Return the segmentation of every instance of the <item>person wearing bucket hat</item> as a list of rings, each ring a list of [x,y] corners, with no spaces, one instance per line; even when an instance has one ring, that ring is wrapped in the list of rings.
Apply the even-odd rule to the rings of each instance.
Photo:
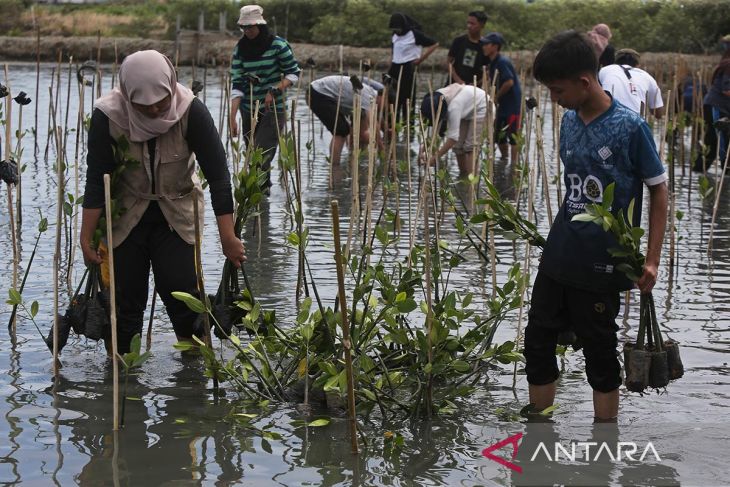
[[[711,109],[712,119],[716,130],[719,149],[718,153],[719,161],[723,164],[727,161],[728,143],[730,136],[730,131],[727,126],[730,125],[730,34],[721,38],[721,44],[725,50],[719,63],[713,72],[709,90],[703,101],[704,105],[708,105]]]
[[[640,55],[635,49],[625,48],[616,52],[615,57],[616,63],[601,68],[599,72],[599,81],[604,89],[610,93],[620,103],[639,114],[643,113],[642,107],[646,107],[655,117],[662,118],[664,111],[664,106],[660,90],[656,81],[651,75],[639,67]]]
[[[497,32],[492,32],[481,38],[481,42],[484,55],[490,60],[489,69],[489,75],[490,81],[496,79],[496,86],[495,103],[497,107],[494,130],[495,134],[494,139],[498,145],[503,160],[507,160],[509,151],[511,163],[516,163],[518,154],[515,135],[520,131],[522,94],[518,76],[510,60],[500,52],[505,42],[504,36]],[[511,150],[507,149],[511,146]]]
[[[425,95],[421,105],[421,115],[424,120],[437,127],[439,135],[445,138],[444,142],[434,155],[427,160],[429,165],[435,164],[437,158],[445,156],[452,148],[456,156],[461,178],[474,174],[478,174],[478,170],[476,157],[481,143],[488,98],[485,91],[472,85],[453,83],[445,87]],[[422,152],[422,162],[426,154]]]
[[[290,86],[297,82],[300,70],[289,43],[284,39],[271,33],[263,16],[263,8],[258,5],[245,5],[240,10],[238,25],[243,34],[237,43],[232,56],[230,71],[232,84],[230,114],[230,128],[232,137],[236,137],[239,133],[237,118],[240,111],[242,125],[241,130],[247,147],[252,143],[254,148],[261,148],[264,153],[262,168],[268,172],[278,144],[278,136],[285,128],[284,92]],[[266,192],[271,185],[269,176]]]
[[[197,324],[198,314],[190,311],[184,303],[172,297],[173,291],[182,291],[197,295],[197,281],[194,264],[194,198],[202,210],[204,203],[203,192],[197,176],[196,160],[207,180],[224,255],[238,267],[245,259],[244,246],[234,232],[232,193],[226,155],[217,130],[208,109],[189,89],[178,83],[174,68],[169,59],[157,51],[149,50],[132,53],[120,65],[118,86],[95,102],[88,133],[87,167],[80,237],[80,245],[86,265],[102,263],[102,253],[91,244],[105,204],[103,174],[114,174],[114,205],[125,210],[112,222],[112,240],[114,253],[119,353],[128,353],[132,337],[142,331],[143,317],[147,302],[150,267],[153,271],[156,288],[163,301],[179,340],[191,339],[193,334],[202,336]],[[121,174],[116,169],[125,161],[136,161],[125,165]],[[127,144],[126,152],[119,149]]]

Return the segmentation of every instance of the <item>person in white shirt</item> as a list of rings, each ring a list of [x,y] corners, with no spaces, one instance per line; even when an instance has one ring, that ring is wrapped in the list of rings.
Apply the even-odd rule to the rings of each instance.
[[[664,106],[660,90],[655,79],[645,71],[638,68],[640,56],[634,49],[622,49],[616,52],[615,64],[601,68],[599,74],[599,80],[604,90],[608,91],[621,104],[642,115],[642,104],[646,106],[656,118],[662,117],[664,112]]]
[[[360,143],[365,144],[369,143],[370,131],[369,122],[371,109],[376,107],[382,97],[383,85],[366,77],[361,81],[354,77],[331,75],[316,80],[311,83],[308,104],[314,113],[333,135],[330,147],[330,163],[334,165],[339,164],[343,147],[352,134],[352,117],[355,95],[359,92],[362,113],[360,121]],[[376,139],[379,148],[383,145],[376,125]]]
[[[392,85],[391,90],[397,91],[396,108],[396,115],[398,120],[406,118],[408,100],[412,100],[414,95],[414,81],[415,67],[428,58],[438,46],[438,42],[422,33],[420,25],[413,19],[407,15],[400,13],[393,13],[390,19],[389,26],[393,33],[392,40],[392,60],[388,73]]]
[[[426,94],[421,105],[421,116],[438,128],[439,134],[446,139],[435,155],[428,160],[429,164],[434,164],[437,157],[441,157],[447,154],[449,150],[453,150],[456,156],[461,178],[472,174],[476,174],[478,170],[475,164],[482,139],[487,106],[487,95],[485,91],[471,85],[453,83],[430,94]]]

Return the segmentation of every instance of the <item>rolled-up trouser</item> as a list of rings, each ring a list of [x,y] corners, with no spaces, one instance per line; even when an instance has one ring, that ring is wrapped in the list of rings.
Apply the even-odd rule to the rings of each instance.
[[[470,153],[475,149],[479,149],[483,137],[484,123],[484,119],[478,117],[465,120],[461,120],[460,124],[459,139],[453,149],[454,153],[459,154],[466,154]]]
[[[152,203],[150,208],[141,222],[135,226],[128,236],[114,251],[117,316],[118,353],[128,353],[131,339],[136,333],[142,334],[144,313],[149,293],[149,273],[151,264],[153,270],[156,289],[165,306],[176,334],[181,337],[188,338],[192,337],[198,314],[192,311],[182,302],[170,296],[173,291],[183,291],[197,296],[197,281],[194,264],[194,246],[184,241],[165,221],[156,203]]]
[[[554,382],[559,376],[556,354],[558,335],[561,331],[572,329],[582,342],[588,380],[593,389],[605,393],[616,389],[621,385],[620,366],[617,356],[617,327],[615,320],[619,310],[620,301],[618,292],[597,293],[565,285],[548,277],[543,272],[538,272],[533,289],[527,327],[525,331],[524,353],[526,361],[526,371],[528,383],[534,385],[544,385]]]
[[[261,148],[263,152],[262,168],[269,173],[271,166],[271,162],[275,156],[278,145],[278,140],[279,134],[284,132],[286,121],[284,112],[263,109],[258,112],[258,117],[255,125],[253,137],[253,149]],[[242,126],[242,132],[247,148],[251,138],[250,136],[252,121],[251,113],[246,111],[241,106]],[[270,175],[267,181],[270,186]]]

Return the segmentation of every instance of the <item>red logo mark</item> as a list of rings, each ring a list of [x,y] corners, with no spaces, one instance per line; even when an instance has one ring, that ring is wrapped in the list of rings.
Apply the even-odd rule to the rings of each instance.
[[[516,457],[519,447],[519,441],[522,437],[524,433],[518,433],[505,439],[486,448],[482,452],[483,456],[498,463],[522,474],[523,468],[513,463],[493,454],[492,452],[501,448],[506,445],[511,444],[513,448],[512,459]]]

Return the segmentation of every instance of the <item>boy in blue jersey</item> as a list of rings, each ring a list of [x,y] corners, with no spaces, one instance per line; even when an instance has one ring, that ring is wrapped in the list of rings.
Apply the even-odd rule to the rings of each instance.
[[[635,286],[615,267],[620,261],[610,256],[607,249],[616,245],[612,236],[593,222],[573,222],[572,218],[585,210],[586,205],[602,201],[603,190],[611,183],[616,183],[612,212],[625,211],[632,199],[636,200],[633,225],[639,224],[643,185],[648,186],[650,195],[648,249],[643,273],[636,285],[642,293],[649,293],[656,282],[662,242],[666,225],[668,192],[664,167],[659,159],[649,127],[639,115],[615,101],[598,83],[598,61],[587,37],[574,31],[566,31],[555,36],[546,43],[535,58],[533,72],[535,78],[549,89],[552,99],[568,110],[562,120],[560,134],[560,155],[564,165],[565,198],[549,234],[533,289],[528,325],[525,332],[525,352],[530,401],[538,411],[553,404],[559,372],[555,353],[558,333],[569,328],[582,340],[588,381],[593,390],[595,421],[614,421],[618,414],[620,367],[616,352],[618,327],[615,322],[619,309],[619,293]]]

